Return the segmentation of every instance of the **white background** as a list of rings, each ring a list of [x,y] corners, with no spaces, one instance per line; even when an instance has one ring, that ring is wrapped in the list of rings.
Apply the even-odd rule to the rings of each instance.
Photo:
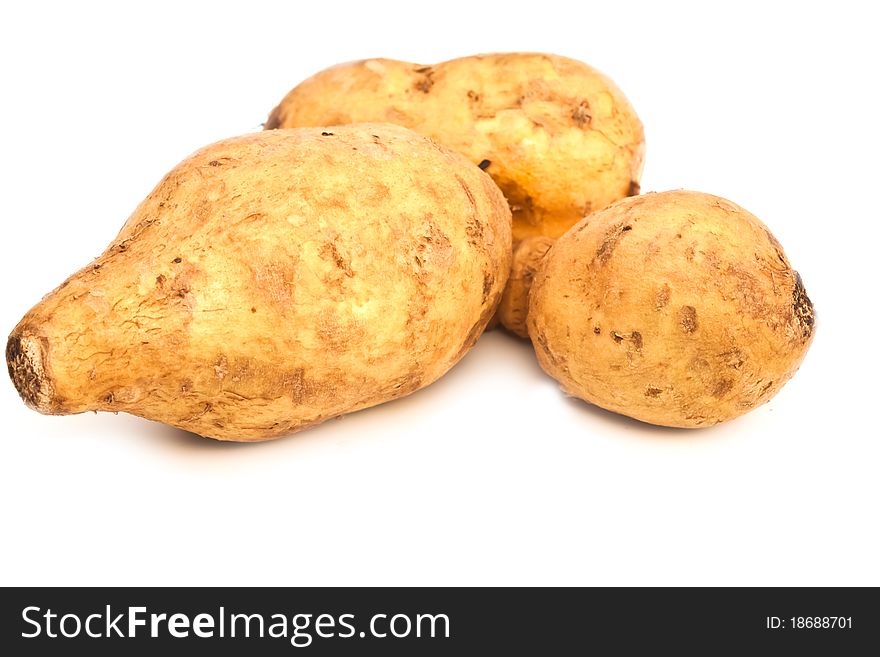
[[[652,585],[880,585],[878,520],[880,437],[876,424],[878,387],[877,286],[877,38],[866,2],[728,4],[497,2],[332,2],[152,2],[135,9],[127,3],[6,3],[0,15],[0,215],[3,253],[0,328],[8,332],[32,304],[108,245],[132,209],[167,170],[201,145],[256,128],[290,87],[328,65],[375,55],[428,63],[480,52],[525,50],[554,52],[586,61],[616,79],[645,122],[648,146],[644,191],[686,187],[727,196],[768,223],[803,276],[818,313],[817,338],[799,373],[771,403],[725,426],[694,432],[652,428],[566,398],[537,367],[530,345],[498,332],[488,334],[446,378],[404,400],[330,422],[289,438],[256,445],[220,444],[122,414],[43,417],[23,406],[10,382],[0,384],[0,584],[209,585],[453,584]]]

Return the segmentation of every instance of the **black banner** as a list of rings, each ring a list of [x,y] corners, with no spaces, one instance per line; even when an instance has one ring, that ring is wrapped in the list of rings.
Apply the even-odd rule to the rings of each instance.
[[[739,649],[776,651],[780,654],[856,654],[856,648],[877,647],[880,636],[880,601],[876,589],[812,588],[768,589],[671,588],[575,589],[521,588],[482,589],[362,588],[315,589],[309,588],[212,588],[190,589],[148,588],[7,588],[2,591],[0,646],[5,654],[61,654],[74,648],[90,655],[117,655],[144,648],[165,655],[191,655],[194,650],[220,654],[284,654],[341,655],[348,654],[425,655],[473,654],[474,650],[520,654],[584,654],[598,648],[619,655],[649,648],[671,654],[715,654]]]

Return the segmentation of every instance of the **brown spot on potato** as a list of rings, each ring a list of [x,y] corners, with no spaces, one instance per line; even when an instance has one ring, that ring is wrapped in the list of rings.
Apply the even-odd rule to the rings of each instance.
[[[733,385],[733,381],[730,379],[722,379],[717,381],[714,387],[712,392],[712,396],[716,398],[721,398],[732,389]]]
[[[331,242],[326,242],[321,248],[319,252],[322,258],[332,261],[346,276],[350,278],[354,276],[354,272],[351,268],[349,263],[341,256],[335,243]]]
[[[415,83],[415,88],[419,91],[426,94],[429,93],[434,84],[433,76],[434,72],[433,68],[431,66],[427,66],[416,69],[415,72],[421,76]]]
[[[656,398],[662,393],[662,389],[656,386],[648,385],[645,390],[644,396],[651,398]]]
[[[596,335],[600,335],[601,333],[601,328],[599,325],[595,325],[593,328],[593,333]]]
[[[473,90],[467,90],[467,96],[470,101],[474,103],[480,102],[482,98],[481,94],[480,94]]]
[[[165,284],[166,279],[164,275],[161,274],[156,277],[156,284],[160,289],[164,287],[164,282]]]
[[[571,116],[576,125],[583,127],[589,124],[592,120],[589,103],[585,100],[583,100],[573,109]]]
[[[604,265],[610,258],[614,250],[618,244],[624,232],[630,231],[632,227],[629,225],[625,225],[621,222],[609,228],[606,232],[595,254],[595,260]]]
[[[494,277],[492,273],[488,271],[484,273],[482,291],[482,302],[485,303],[491,290],[492,286],[494,282]]]
[[[321,136],[334,136],[334,133],[332,132],[326,131],[322,131],[321,134]]]
[[[172,262],[176,264],[180,264],[182,262],[182,258],[180,257],[175,257]]]
[[[627,192],[627,196],[634,196],[639,195],[640,191],[640,182],[633,180],[631,180]]]
[[[462,189],[465,193],[467,197],[472,210],[473,215],[477,213],[477,207],[474,195],[467,184],[460,176],[456,174],[455,177]]]
[[[248,224],[252,224],[266,220],[266,215],[263,213],[250,213],[238,222],[241,225]]]
[[[465,231],[468,237],[468,242],[472,245],[478,245],[482,239],[483,233],[483,227],[481,222],[473,215],[468,221],[465,227]]]
[[[799,273],[795,272],[795,284],[793,289],[792,302],[793,315],[798,325],[800,326],[803,337],[808,338],[812,333],[815,321],[814,307],[806,293],[802,280]]]
[[[654,306],[656,311],[660,311],[662,309],[668,304],[670,295],[670,289],[668,284],[664,284],[661,288],[659,288],[655,294]]]
[[[213,167],[217,167],[222,166],[222,162],[218,160],[211,160],[208,164]]]
[[[694,333],[698,328],[697,312],[693,306],[685,305],[681,307],[679,314],[679,323],[683,332],[687,334]]]
[[[478,165],[480,169],[485,171],[491,164],[491,161],[487,159],[483,159]]]
[[[414,260],[419,271],[418,276],[425,276],[429,273],[426,268],[439,271],[446,267],[451,261],[454,250],[450,238],[439,227],[430,214],[424,218],[426,223],[421,235],[414,245]],[[481,235],[482,227],[476,217],[470,217],[466,229],[467,234],[473,238],[473,235]]]
[[[636,350],[641,350],[643,345],[643,341],[641,333],[637,331],[632,331],[630,338]]]
[[[611,331],[610,336],[616,344],[620,345],[625,341],[626,354],[628,359],[631,361],[635,353],[640,354],[643,346],[643,339],[640,331],[633,331],[627,334],[621,333],[617,331]],[[599,335],[594,329],[594,334]]]
[[[465,181],[460,176],[456,175],[456,179],[467,197],[471,208],[471,213],[467,221],[465,228],[469,244],[474,245],[481,243],[483,235],[483,226],[479,218],[475,197]],[[450,240],[444,234],[442,237],[448,245]]]

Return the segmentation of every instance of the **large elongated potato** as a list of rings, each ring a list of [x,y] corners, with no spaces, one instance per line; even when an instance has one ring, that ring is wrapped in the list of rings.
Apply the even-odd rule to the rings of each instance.
[[[629,102],[611,80],[584,63],[559,56],[536,53],[509,53],[466,57],[428,66],[386,59],[373,59],[343,64],[322,71],[292,89],[272,112],[266,124],[266,129],[379,121],[401,124],[433,138],[483,166],[503,191],[513,212],[515,242],[533,235],[557,237],[590,212],[638,191],[644,156],[644,135],[642,125]]]
[[[6,352],[10,376],[25,402],[42,413],[63,414],[93,410],[124,411],[218,439],[257,440],[282,435],[330,418],[406,395],[438,379],[473,345],[494,311],[510,268],[511,233],[509,207],[490,178],[467,160],[406,129],[394,126],[363,125],[328,129],[276,130],[229,139],[200,150],[171,171],[139,206],[107,250],[30,310],[10,335]]]
[[[696,192],[675,191],[628,198],[588,217],[558,240],[539,264],[529,296],[528,331],[542,367],[571,394],[602,407],[651,423],[677,427],[702,427],[736,417],[769,400],[797,370],[813,338],[814,313],[799,276],[792,268],[779,243],[758,219],[740,207],[721,198]]]

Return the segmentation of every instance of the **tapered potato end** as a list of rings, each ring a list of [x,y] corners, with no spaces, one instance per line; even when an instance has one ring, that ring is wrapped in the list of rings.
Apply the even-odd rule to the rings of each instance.
[[[32,334],[26,330],[17,329],[7,338],[6,357],[9,375],[17,391],[28,406],[44,414],[62,414],[55,401],[54,389],[46,367],[47,340]]]

